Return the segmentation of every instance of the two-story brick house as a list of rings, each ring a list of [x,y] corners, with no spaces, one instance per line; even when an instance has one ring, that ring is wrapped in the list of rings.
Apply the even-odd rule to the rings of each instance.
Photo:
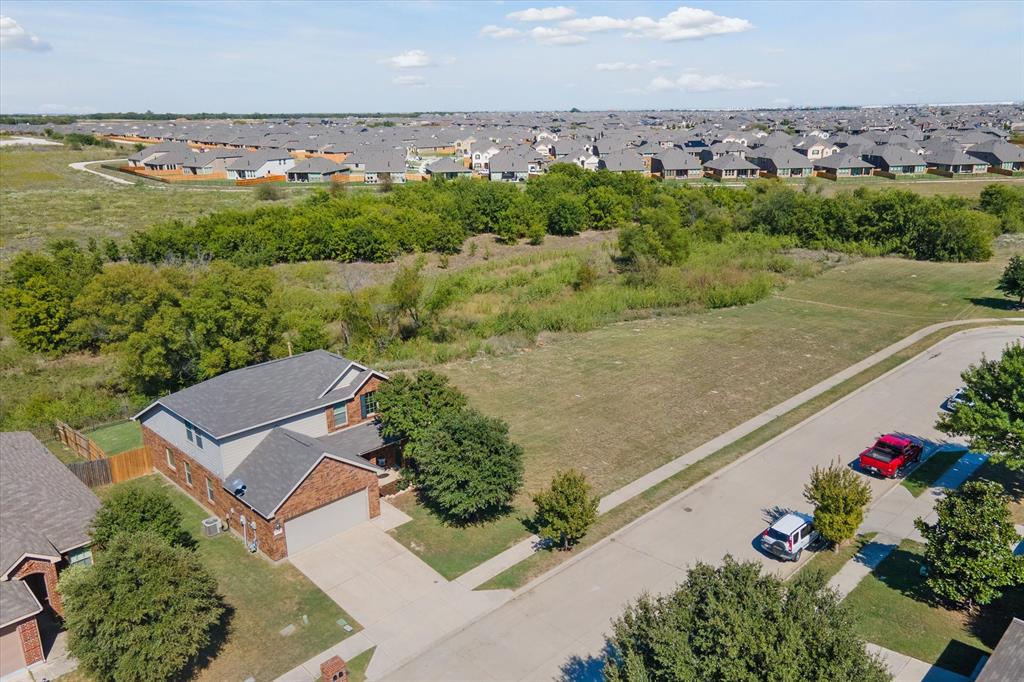
[[[55,619],[63,616],[64,611],[57,585],[59,573],[69,566],[91,563],[89,527],[100,504],[95,495],[30,432],[0,433],[0,679],[44,661],[52,645],[57,628]]]
[[[222,524],[243,538],[249,547],[277,560],[379,515],[379,480],[399,464],[401,444],[381,438],[375,419],[376,408],[375,391],[386,375],[327,351],[317,350],[232,371],[156,400],[137,415],[153,466],[222,520]]]

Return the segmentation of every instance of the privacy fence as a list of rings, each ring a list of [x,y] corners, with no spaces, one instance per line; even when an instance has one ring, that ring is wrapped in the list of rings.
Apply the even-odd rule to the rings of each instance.
[[[91,488],[121,482],[149,474],[152,470],[150,459],[144,446],[109,456],[91,439],[87,435],[63,422],[57,421],[56,428],[60,441],[87,461],[67,464],[68,468],[84,483]]]

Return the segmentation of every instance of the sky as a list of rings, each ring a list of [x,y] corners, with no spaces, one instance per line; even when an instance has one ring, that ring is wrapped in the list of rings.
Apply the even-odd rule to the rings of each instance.
[[[5,0],[0,7],[0,112],[67,114],[119,111],[272,113],[520,110],[695,109],[1024,101],[1024,2],[638,2],[473,2],[469,0],[406,2],[53,2]]]

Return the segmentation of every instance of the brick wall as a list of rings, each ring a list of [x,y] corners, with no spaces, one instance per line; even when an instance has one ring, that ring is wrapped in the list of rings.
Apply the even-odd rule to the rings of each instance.
[[[57,568],[55,563],[49,561],[36,559],[26,559],[15,572],[11,573],[11,579],[23,579],[32,574],[41,573],[44,577],[47,594],[51,608],[62,617],[64,612],[60,596],[57,590]]]
[[[287,556],[286,538],[283,529],[285,521],[367,488],[370,508],[369,513],[371,518],[379,516],[379,489],[377,476],[373,472],[329,459],[322,461],[280,508],[273,520],[265,519],[222,488],[221,479],[151,430],[143,426],[143,439],[154,468],[173,481],[213,515],[226,519],[230,530],[242,537],[240,517],[244,514],[247,524],[256,523],[255,531],[249,527],[244,534],[251,541],[254,531],[261,551],[273,560],[279,560]],[[193,486],[186,485],[184,461],[191,463]],[[208,500],[205,481],[208,477],[213,484],[214,503]],[[172,470],[167,463],[165,448],[170,448],[176,465]],[[278,523],[281,527],[280,532],[274,532]]]
[[[361,396],[377,390],[381,383],[377,377],[371,377],[358,392],[346,405],[346,414],[347,420],[345,424],[336,425],[334,415],[334,406],[328,406],[325,411],[328,432],[331,432],[363,423],[374,419],[374,416],[363,417],[361,411]]]
[[[44,660],[43,649],[37,621],[36,617],[32,617],[17,626],[17,630],[19,635],[26,666],[40,662]]]

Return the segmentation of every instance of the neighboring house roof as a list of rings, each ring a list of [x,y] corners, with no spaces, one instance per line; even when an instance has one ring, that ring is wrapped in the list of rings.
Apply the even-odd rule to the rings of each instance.
[[[888,166],[904,166],[908,165],[921,166],[925,165],[925,158],[906,149],[897,146],[887,145],[863,152],[867,155],[879,158]]]
[[[0,432],[0,575],[5,576],[27,555],[59,560],[62,553],[89,543],[89,526],[100,503],[94,494],[63,464],[29,432]]]
[[[812,168],[812,162],[806,157],[790,148],[772,148],[768,147],[759,149],[748,156],[746,160],[754,162],[757,166],[755,159],[762,159],[771,163],[765,164],[775,169]]]
[[[270,518],[325,456],[374,472],[384,471],[359,456],[382,447],[388,443],[380,435],[376,423],[368,422],[319,439],[284,428],[273,428],[232,473],[224,488],[233,493],[234,481],[241,481],[246,487],[245,493],[237,497],[266,518]]]
[[[21,580],[5,580],[0,582],[0,628],[19,622],[42,611],[42,607],[32,592],[27,583]]]
[[[975,157],[970,156],[959,149],[947,148],[936,152],[926,157],[927,164],[948,165],[969,165],[983,163],[987,163]]]
[[[814,161],[814,167],[835,170],[843,168],[874,168],[874,165],[862,159],[856,154],[844,151],[836,154],[831,155],[822,159]]]
[[[207,166],[219,159],[230,159],[239,158],[245,154],[242,150],[234,149],[218,148],[195,154],[192,157],[181,164],[182,166],[199,168]]]
[[[990,156],[996,159],[1001,163],[1012,162],[1024,162],[1024,149],[1016,145],[997,139],[974,145],[965,152],[969,155],[976,155],[980,158]]]
[[[287,160],[292,158],[290,154],[285,150],[277,149],[260,149],[240,157],[234,161],[227,165],[227,169],[235,171],[253,170],[257,170],[270,161]]]
[[[445,157],[425,167],[428,174],[440,173],[468,173],[472,172],[461,163],[450,157]]]
[[[491,172],[522,172],[524,173],[529,171],[529,160],[524,157],[508,151],[502,151],[492,156],[488,163],[488,170]]]
[[[177,142],[164,142],[149,146],[127,157],[131,161],[142,161],[156,154],[172,152],[186,152],[191,150],[185,143]]]
[[[600,156],[600,167],[607,170],[615,172],[642,172],[646,169],[642,158],[638,153],[631,151],[625,151]]]
[[[668,170],[696,170],[702,167],[700,161],[692,155],[679,149],[673,148],[658,153],[654,157],[660,163],[662,167]]]
[[[742,158],[737,154],[728,153],[721,156],[717,159],[710,160],[704,164],[704,167],[714,170],[759,170],[758,166]]]
[[[1019,682],[1024,666],[1024,620],[1013,618],[977,678],[975,682]]]
[[[373,375],[386,379],[385,375],[368,369],[341,356],[322,350],[315,350],[303,354],[271,361],[228,372],[159,399],[135,416],[140,417],[157,405],[161,405],[198,427],[214,438],[220,438],[318,408],[339,403],[352,398],[357,390]],[[350,367],[358,373],[348,385],[333,391],[329,390]]]
[[[337,163],[322,157],[312,157],[299,162],[294,166],[288,170],[288,173],[316,173],[325,174],[350,170]]]

